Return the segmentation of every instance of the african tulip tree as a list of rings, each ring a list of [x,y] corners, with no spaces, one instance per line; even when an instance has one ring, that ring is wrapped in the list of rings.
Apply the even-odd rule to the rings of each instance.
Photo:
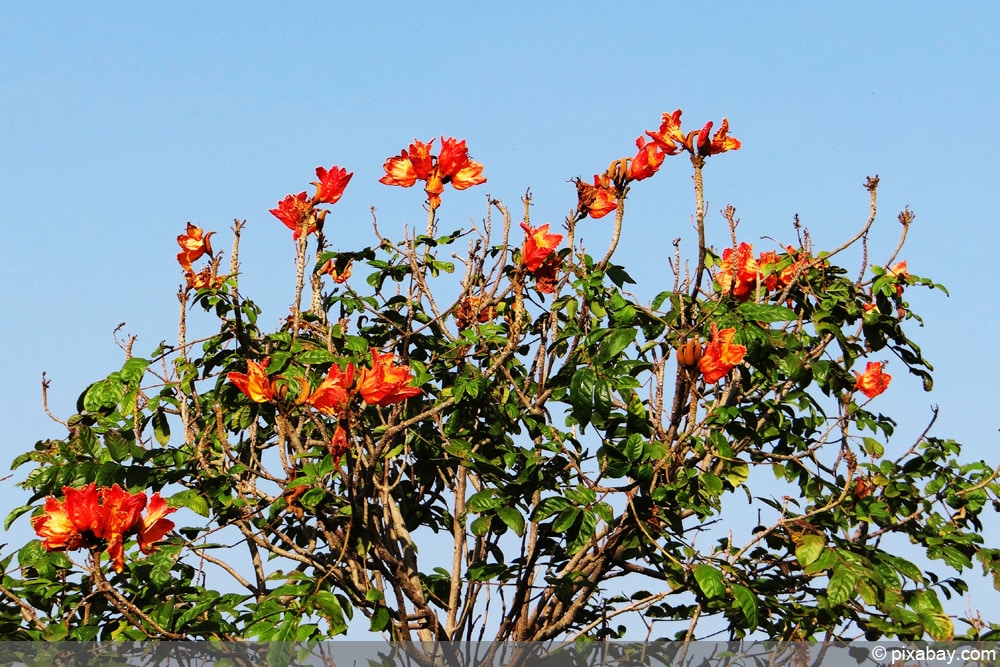
[[[924,434],[913,446],[886,448],[895,423],[876,409],[882,393],[894,391],[891,375],[916,374],[930,387],[930,366],[910,338],[909,289],[940,286],[909,273],[896,254],[860,273],[839,266],[844,250],[866,241],[874,221],[878,178],[866,180],[872,215],[840,249],[818,251],[801,228],[785,245],[739,238],[734,208],[728,207],[712,236],[732,238],[724,248],[710,247],[703,192],[705,166],[741,148],[725,121],[684,132],[679,109],[636,140],[637,153],[576,184],[576,206],[560,228],[531,220],[527,196],[520,216],[493,198],[479,226],[442,235],[438,216],[455,194],[486,182],[487,167],[471,159],[465,140],[417,141],[384,162],[383,184],[408,188],[424,182],[427,233],[386,239],[356,251],[330,251],[326,236],[354,173],[338,166],[317,168],[316,192],[286,195],[270,213],[289,229],[296,261],[291,315],[273,332],[260,327],[258,307],[240,289],[240,274],[261,269],[239,263],[239,221],[225,271],[218,233],[189,224],[179,239],[182,313],[178,340],[141,358],[128,353],[122,367],[85,389],[63,439],[43,441],[14,461],[33,497],[9,519],[28,514],[39,538],[3,558],[0,635],[22,639],[197,638],[309,639],[344,633],[350,619],[395,638],[537,640],[579,636],[610,638],[645,627],[650,637],[699,637],[722,628],[732,637],[808,638],[989,636],[994,626],[972,619],[960,626],[943,611],[940,598],[968,590],[962,574],[977,565],[997,578],[1000,553],[981,537],[982,516],[997,500],[996,471],[984,462],[961,460],[959,444]],[[695,211],[692,239],[675,243],[674,276],[648,304],[628,294],[629,273],[614,261],[631,187],[652,187],[659,171],[692,167]],[[611,247],[593,256],[577,240],[581,225],[611,225]],[[217,334],[189,341],[187,321],[217,319]],[[722,510],[740,506],[759,520],[733,526]],[[906,210],[899,217],[902,245],[914,217]]]

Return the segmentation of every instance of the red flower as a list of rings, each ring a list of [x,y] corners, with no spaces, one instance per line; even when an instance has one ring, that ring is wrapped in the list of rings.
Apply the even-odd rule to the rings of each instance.
[[[735,328],[729,328],[718,331],[714,322],[711,326],[712,334],[712,340],[706,345],[701,358],[698,363],[706,383],[714,383],[728,374],[730,370],[742,361],[746,352],[745,346],[734,344]]]
[[[549,223],[545,224],[537,228],[533,228],[523,221],[520,225],[526,234],[522,248],[521,259],[522,263],[528,271],[534,273],[553,252],[562,239],[562,235],[548,233]]]
[[[161,540],[174,524],[161,518],[172,511],[158,494],[154,494],[148,517],[141,517],[147,502],[146,493],[132,494],[118,485],[98,488],[93,482],[80,489],[63,486],[64,502],[51,497],[46,499],[44,513],[32,519],[32,526],[43,541],[43,547],[49,551],[75,550],[81,548],[95,549],[102,546],[109,556],[115,571],[124,570],[124,539],[133,534],[139,534],[140,548],[147,554],[154,548],[152,543]]]
[[[629,170],[629,177],[633,180],[642,180],[655,174],[662,164],[667,154],[655,141],[646,143],[645,137],[641,136],[636,139],[636,145],[638,149],[636,157],[632,160]]]
[[[671,113],[663,113],[661,124],[658,131],[647,131],[646,134],[668,155],[672,155],[676,154],[683,148],[691,149],[687,144],[687,139],[681,130],[681,118],[682,112],[680,108]]]
[[[759,269],[758,263],[753,256],[753,245],[741,242],[737,248],[726,248],[723,252],[720,269],[715,275],[715,279],[718,283],[723,294],[730,294],[741,302],[749,299],[756,286]]]
[[[115,570],[120,572],[124,567],[124,539],[140,524],[142,511],[147,503],[146,493],[132,494],[116,485],[102,488],[97,492],[101,503],[101,525],[94,535],[107,541],[106,551],[111,559]]]
[[[577,177],[575,181],[578,192],[578,216],[582,217],[589,214],[593,219],[598,219],[617,209],[616,193],[608,180],[595,175],[593,185],[587,184]]]
[[[346,187],[353,176],[353,172],[349,173],[343,168],[336,166],[332,166],[329,171],[322,167],[317,167],[315,172],[320,181],[311,183],[316,186],[317,190],[312,200],[313,204],[323,203],[332,205],[341,198]]]
[[[351,392],[354,382],[355,368],[353,364],[347,364],[346,372],[341,370],[339,365],[335,363],[331,366],[325,379],[309,397],[306,402],[319,410],[328,414],[342,414],[349,402]]]
[[[874,398],[886,390],[891,380],[891,376],[883,372],[884,362],[868,362],[864,373],[862,374],[855,371],[856,379],[855,388],[863,393],[870,399]]]
[[[161,540],[174,526],[173,522],[163,517],[177,510],[169,507],[159,493],[153,493],[148,506],[147,514],[142,520],[138,535],[138,543],[142,552],[148,555],[156,549],[155,543]]]
[[[732,150],[739,150],[741,146],[741,142],[736,138],[728,136],[729,126],[727,118],[723,118],[722,122],[719,129],[709,142],[708,136],[713,124],[710,120],[698,134],[698,152],[702,155],[712,155]]]
[[[33,529],[43,540],[43,547],[49,551],[74,550],[96,546],[97,542],[96,533],[103,523],[100,516],[96,485],[92,483],[81,489],[63,488],[66,501],[60,501],[50,495],[46,500],[43,514],[33,517],[31,521]]]
[[[393,365],[394,354],[390,353],[380,354],[376,350],[372,350],[372,370],[361,369],[357,389],[366,403],[370,405],[384,406],[400,402],[422,393],[422,389],[410,385],[414,378],[408,365]]]
[[[274,399],[273,385],[267,376],[266,369],[270,359],[265,357],[260,364],[251,360],[247,361],[247,373],[231,372],[227,374],[228,380],[254,401],[260,403],[268,402]]]
[[[303,233],[307,235],[315,231],[317,219],[312,203],[308,199],[307,195],[304,191],[296,195],[288,195],[279,203],[278,207],[269,211],[291,230],[293,230],[293,239],[298,240]]]
[[[191,270],[192,263],[206,254],[212,257],[213,253],[210,242],[210,237],[216,232],[210,232],[204,235],[202,229],[188,222],[186,233],[177,237],[177,241],[182,250],[176,257],[181,266],[186,272]]]
[[[436,209],[440,204],[440,195],[445,184],[450,183],[458,191],[486,182],[486,178],[482,175],[483,165],[469,158],[465,140],[442,137],[442,152],[436,157],[430,154],[433,144],[433,139],[426,143],[416,140],[398,155],[388,158],[383,165],[386,175],[379,180],[384,184],[411,188],[419,179],[426,182],[425,189],[430,207]]]

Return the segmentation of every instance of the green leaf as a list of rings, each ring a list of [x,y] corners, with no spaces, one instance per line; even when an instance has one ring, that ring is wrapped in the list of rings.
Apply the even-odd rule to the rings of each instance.
[[[828,601],[831,606],[841,605],[854,597],[857,583],[861,577],[859,572],[852,566],[842,564],[834,569],[828,585]]]
[[[596,375],[590,367],[585,366],[578,369],[574,372],[570,385],[569,401],[573,409],[573,415],[582,426],[589,423],[593,411],[594,401],[594,391],[596,380]]]
[[[709,599],[713,599],[722,595],[725,593],[726,588],[722,572],[712,566],[705,564],[698,564],[693,569],[693,574],[698,586],[704,595]]]
[[[630,462],[635,462],[640,460],[644,451],[645,442],[641,435],[635,434],[631,434],[628,438],[623,449],[623,453]]]
[[[574,524],[580,515],[580,509],[572,507],[561,512],[553,523],[552,530],[558,533],[564,532]]]
[[[803,536],[797,540],[795,552],[796,558],[803,567],[807,567],[818,559],[826,545],[825,536],[809,534]]]
[[[4,530],[8,530],[13,522],[22,515],[35,509],[33,505],[25,505],[14,509],[9,514],[4,523]]]
[[[494,490],[487,488],[473,494],[466,503],[466,509],[471,512],[480,513],[484,511],[498,508],[501,504],[500,500],[494,496]]]
[[[745,619],[747,621],[748,629],[752,632],[757,628],[758,622],[758,607],[756,598],[751,590],[741,585],[733,584],[732,589],[733,596]]]
[[[371,618],[370,625],[370,631],[375,632],[380,632],[386,629],[390,626],[391,620],[388,609],[380,606],[376,609]]]
[[[636,338],[637,334],[637,329],[631,328],[613,329],[609,335],[605,336],[594,358],[594,363],[603,365],[618,357]]]
[[[795,311],[787,307],[769,304],[743,303],[738,308],[738,312],[748,321],[762,322],[773,323],[771,322],[794,321],[797,317]]]
[[[568,545],[569,552],[573,554],[584,548],[589,544],[595,533],[597,520],[597,514],[591,510],[581,512],[582,516],[578,530]]]
[[[497,509],[497,514],[501,520],[519,536],[523,536],[525,528],[525,523],[524,518],[520,511],[514,507],[504,506]]]
[[[335,362],[337,358],[325,349],[314,349],[305,351],[300,353],[295,356],[295,360],[299,363],[305,365],[320,365]]]
[[[554,496],[541,500],[532,513],[531,518],[531,522],[540,522],[557,513],[572,507],[571,503],[563,497]]]
[[[152,416],[152,421],[154,432],[154,436],[156,440],[160,445],[165,447],[169,443],[170,435],[170,430],[166,414],[161,407],[156,409]]]
[[[347,626],[342,607],[337,597],[331,591],[320,591],[311,597],[313,604],[317,609],[329,623],[331,635],[343,634],[347,631]]]
[[[150,362],[149,360],[134,357],[126,361],[120,373],[121,378],[130,385],[134,386],[138,386]]]

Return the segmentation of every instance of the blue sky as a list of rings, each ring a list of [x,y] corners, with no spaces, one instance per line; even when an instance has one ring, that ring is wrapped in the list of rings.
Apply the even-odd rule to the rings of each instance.
[[[559,224],[576,200],[571,178],[601,172],[612,158],[633,154],[635,137],[657,127],[661,113],[682,107],[687,127],[727,116],[744,149],[712,159],[705,173],[711,240],[723,245],[729,236],[718,210],[730,202],[739,210],[741,238],[767,249],[764,235],[792,243],[791,218],[797,213],[822,249],[857,231],[867,215],[866,175],[880,174],[880,220],[871,242],[871,262],[887,256],[896,243],[896,213],[908,205],[917,215],[904,253],[911,272],[947,285],[952,295],[913,289],[907,294],[927,325],[912,334],[936,369],[936,389],[929,395],[901,371],[878,407],[900,420],[899,452],[924,428],[932,403],[941,407],[934,434],[965,442],[969,457],[998,459],[996,402],[1000,360],[992,353],[997,301],[994,280],[998,234],[991,192],[997,179],[998,51],[995,30],[1000,12],[993,3],[753,3],[635,2],[616,4],[579,2],[443,4],[410,3],[6,3],[0,11],[0,222],[4,231],[2,347],[6,377],[0,407],[8,459],[62,430],[44,416],[38,400],[41,372],[51,378],[50,408],[65,418],[86,385],[121,366],[111,332],[123,321],[139,356],[176,337],[178,269],[175,239],[187,221],[218,231],[226,252],[232,218],[246,219],[243,290],[265,307],[263,323],[276,323],[292,299],[292,251],[288,231],[267,213],[285,194],[307,189],[316,165],[343,165],[356,176],[327,223],[333,246],[346,249],[372,242],[369,207],[376,206],[382,231],[396,236],[405,224],[423,225],[422,192],[378,185],[382,162],[416,137],[463,136],[490,181],[481,189],[445,193],[441,229],[457,228],[485,215],[485,191],[513,206],[529,186],[534,194],[534,222]],[[635,186],[618,255],[649,295],[669,286],[670,240],[689,235],[693,198],[685,159],[674,159],[652,180]],[[15,475],[0,483],[0,512],[19,503]],[[601,249],[608,230],[597,221],[583,235]],[[24,539],[26,522],[20,521],[9,540]]]

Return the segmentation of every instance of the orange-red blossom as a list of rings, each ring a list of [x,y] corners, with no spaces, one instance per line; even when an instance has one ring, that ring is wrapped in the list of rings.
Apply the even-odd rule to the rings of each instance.
[[[182,250],[177,256],[178,261],[185,272],[192,272],[192,263],[206,254],[212,257],[213,253],[211,246],[210,238],[215,232],[204,233],[202,229],[188,222],[186,226],[186,233],[177,237],[177,241]]]
[[[98,488],[94,482],[82,488],[62,487],[65,500],[61,501],[51,496],[47,497],[43,513],[31,519],[32,526],[42,540],[43,547],[49,551],[60,551],[102,547],[108,554],[115,570],[119,572],[124,569],[124,540],[131,535],[136,535],[141,552],[148,554],[155,550],[157,544],[175,525],[164,517],[174,511],[158,493],[154,493],[149,501],[147,514],[143,517],[142,512],[147,506],[146,492],[132,494],[118,485]]]
[[[528,223],[523,222],[519,224],[526,234],[521,253],[521,260],[526,270],[533,273],[538,270],[545,260],[553,253],[564,236],[557,234],[549,233],[549,224],[547,223],[536,228],[531,227]]]
[[[681,109],[677,109],[672,113],[666,113],[662,115],[661,125],[657,131],[647,131],[646,134],[668,154],[672,155],[684,150],[694,155],[708,156],[732,150],[739,150],[742,143],[737,139],[728,135],[729,129],[728,119],[724,118],[715,134],[710,136],[713,125],[712,120],[705,124],[702,129],[689,132],[685,134],[681,129]]]
[[[856,377],[855,388],[863,393],[870,399],[875,397],[884,392],[888,387],[892,376],[883,372],[884,362],[868,362],[864,374],[854,371]]]
[[[435,209],[440,206],[440,196],[446,183],[450,183],[456,190],[462,190],[484,183],[487,179],[482,175],[483,165],[470,159],[465,140],[445,139],[442,135],[442,145],[440,154],[435,156],[430,153],[435,139],[425,143],[416,139],[397,156],[389,157],[382,166],[386,174],[379,181],[384,184],[411,188],[418,180],[426,181],[425,190],[430,208]]]
[[[343,414],[350,401],[350,395],[353,388],[355,377],[355,368],[353,364],[347,364],[346,370],[342,370],[338,364],[333,363],[330,368],[326,377],[305,402],[324,413],[331,414]]]
[[[578,178],[574,179],[578,192],[577,217],[582,218],[588,215],[592,218],[598,219],[617,209],[617,193],[607,173],[600,175],[595,175],[593,186]]]
[[[230,372],[226,375],[229,381],[255,402],[264,403],[274,399],[274,383],[267,377],[266,369],[270,358],[265,358],[259,363],[249,360],[247,362],[247,373]]]
[[[756,285],[759,268],[757,260],[753,257],[753,245],[742,242],[735,248],[726,248],[723,252],[720,271],[714,276],[724,294],[730,294],[735,298],[741,301],[747,301],[752,294]]]
[[[736,328],[728,328],[718,331],[714,322],[711,326],[712,339],[705,347],[698,364],[705,381],[709,383],[714,383],[725,376],[737,365],[743,360],[746,352],[746,346],[733,343]]]
[[[327,210],[318,210],[314,207],[319,204],[333,204],[340,200],[347,185],[353,176],[353,172],[347,172],[344,168],[334,165],[328,170],[323,167],[316,167],[316,173],[319,180],[311,183],[316,186],[316,194],[310,199],[305,191],[294,195],[290,194],[280,201],[277,207],[268,211],[293,231],[293,240],[298,240],[303,234],[307,235],[316,231],[327,215]]]
[[[376,350],[372,350],[372,369],[361,369],[358,381],[357,390],[367,404],[372,405],[384,406],[400,402],[422,393],[422,389],[411,385],[414,378],[408,365],[393,364],[394,357],[392,353],[381,354]]]

